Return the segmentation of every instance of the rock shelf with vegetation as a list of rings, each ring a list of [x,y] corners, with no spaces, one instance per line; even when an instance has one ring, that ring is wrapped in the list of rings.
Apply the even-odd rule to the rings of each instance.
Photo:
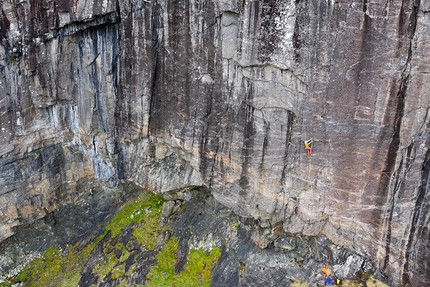
[[[191,187],[159,195],[142,189],[131,183],[123,183],[113,190],[99,186],[95,188],[92,196],[82,192],[77,200],[55,211],[49,216],[52,220],[41,220],[21,231],[1,245],[3,281],[0,286],[200,286],[270,286],[281,283],[285,286],[315,286],[324,282],[319,270],[321,263],[330,260],[338,275],[343,276],[343,286],[387,286],[372,277],[375,270],[367,261],[356,254],[336,246],[323,237],[295,237],[279,232],[279,228],[273,228],[266,223],[239,217],[230,210],[216,202],[205,188]],[[70,229],[88,231],[81,237]],[[95,183],[84,183],[80,185],[82,191]],[[21,241],[20,250],[16,249],[17,241]],[[80,214],[80,218],[67,215]],[[257,245],[267,245],[264,250]],[[91,225],[86,222],[92,218]]]
[[[161,226],[160,221],[164,199],[152,192],[140,190],[136,193],[137,186],[127,185],[126,189],[135,189],[130,193],[136,196],[124,204],[106,225],[102,234],[85,238],[82,242],[68,243],[62,246],[53,245],[30,262],[17,275],[9,273],[5,281],[0,286],[13,286],[19,282],[26,286],[138,286],[147,283],[151,286],[194,286],[210,286],[210,272],[220,255],[220,249],[217,245],[207,251],[200,248],[191,250],[187,256],[190,260],[185,269],[181,272],[175,273],[175,253],[178,247],[178,239],[174,236],[170,236],[171,232],[169,224]],[[98,200],[99,195],[96,191],[96,196],[89,196],[85,201]],[[67,208],[76,208],[76,202]],[[91,204],[83,204],[89,208]],[[61,221],[55,223],[61,225]]]

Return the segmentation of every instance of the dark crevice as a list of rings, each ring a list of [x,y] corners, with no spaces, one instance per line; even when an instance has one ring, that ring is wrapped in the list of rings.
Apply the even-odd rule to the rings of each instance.
[[[8,47],[8,36],[10,25],[10,23],[6,15],[5,14],[3,9],[2,8],[0,15],[0,44],[5,47]]]
[[[203,126],[203,128],[201,136],[199,143],[199,155],[200,159],[199,170],[203,177],[206,177],[209,164],[209,159],[206,153],[208,149],[208,128],[207,126]]]
[[[95,136],[92,136],[92,143],[94,152],[97,153],[96,143],[96,139]]]
[[[148,137],[151,133],[151,127],[152,117],[151,117],[155,109],[156,88],[157,80],[159,72],[159,57],[155,51],[154,60],[154,67],[152,73],[151,91],[148,115],[148,124],[147,135]]]
[[[385,218],[386,225],[386,229],[384,241],[385,241],[385,256],[382,268],[382,270],[386,270],[384,269],[387,268],[389,261],[390,248],[392,232],[391,225],[395,203],[395,198],[400,186],[399,183],[401,179],[400,172],[402,170],[403,162],[403,158],[402,158],[399,165],[398,170],[393,174],[393,178],[395,178],[394,186],[393,188],[393,192],[387,201],[386,215],[388,212],[388,216],[386,220]],[[387,185],[388,183],[389,179],[388,181],[387,179]]]
[[[152,16],[152,38],[153,44],[152,48],[153,60],[153,66],[151,87],[149,108],[148,117],[148,136],[151,134],[156,134],[155,130],[157,127],[152,124],[153,120],[153,115],[158,112],[160,101],[157,101],[157,97],[160,93],[158,89],[157,83],[159,82],[162,71],[160,71],[161,67],[160,61],[162,61],[161,57],[162,57],[160,49],[161,49],[160,36],[158,30],[164,26],[161,14],[161,7],[156,7],[159,9],[154,9]]]
[[[244,86],[246,93],[245,98],[241,105],[238,122],[244,123],[243,138],[243,144],[241,152],[241,160],[242,164],[241,171],[241,175],[239,183],[241,186],[241,195],[244,196],[246,195],[247,189],[249,189],[249,182],[248,178],[249,174],[249,168],[251,164],[252,160],[254,145],[254,138],[256,133],[255,124],[255,114],[254,116],[255,109],[252,105],[255,93],[254,89],[254,85],[252,81],[248,79],[245,79]]]
[[[301,62],[300,49],[301,49],[303,40],[302,41],[303,34],[303,30],[301,26],[306,22],[306,14],[304,13],[300,13],[302,9],[300,4],[296,1],[296,13],[298,13],[295,20],[294,31],[292,38],[292,42],[294,50],[294,58],[297,63]]]
[[[430,170],[430,149],[428,149],[424,159],[421,175],[421,181],[417,191],[417,197],[415,203],[411,224],[409,235],[406,247],[405,258],[405,263],[403,269],[402,284],[409,284],[413,286],[410,281],[410,271],[412,271],[410,265],[410,256],[414,252],[412,244],[417,241],[413,239],[415,235],[420,233],[423,228],[418,222],[423,212],[426,212],[423,207],[426,202],[425,198],[428,193]],[[427,142],[427,146],[430,144]],[[417,229],[419,230],[417,233]]]
[[[296,114],[294,112],[290,111],[288,111],[288,123],[286,134],[285,150],[284,161],[284,165],[281,177],[281,185],[285,185],[285,179],[287,171],[287,165],[289,150],[292,134],[292,130],[295,118],[296,118]]]
[[[269,142],[270,124],[271,123],[264,122],[265,127],[265,131],[262,150],[262,155],[259,168],[260,173],[264,171],[264,169],[265,155],[266,155]]]
[[[117,175],[119,180],[125,179],[126,172],[125,169],[125,157],[121,142],[117,139],[115,139],[114,148],[114,154],[117,155],[117,166],[116,164],[117,171]]]
[[[115,29],[114,30],[114,35],[112,51],[112,60],[111,65],[112,73],[113,91],[115,100],[118,101],[119,97],[118,88],[118,68],[119,52],[121,43],[120,30],[119,32],[120,25],[116,25]],[[116,112],[117,107],[115,107],[114,118],[115,122],[117,119],[116,115],[117,110]],[[114,129],[118,136],[119,132],[117,128]],[[116,121],[114,125],[116,128],[117,126]]]
[[[211,141],[212,128],[210,124],[214,115],[212,110],[216,107],[213,104],[213,95],[210,91],[208,95],[208,100],[206,103],[206,109],[203,118],[206,124],[204,125],[199,146],[200,158],[200,164],[199,168],[200,172],[204,177],[209,176],[209,187],[212,186],[212,180],[214,172],[215,167],[216,159],[220,146],[219,137],[214,138]],[[215,151],[215,155],[210,157],[211,151]]]
[[[394,201],[395,195],[398,191],[399,173],[394,171],[397,159],[397,152],[399,151],[400,143],[400,136],[401,126],[404,109],[404,103],[406,95],[407,83],[409,79],[409,74],[402,81],[397,97],[397,101],[396,112],[393,130],[393,133],[387,154],[384,172],[391,176],[382,178],[378,189],[378,194],[382,195],[388,192],[390,183],[394,178],[395,183],[392,189],[393,190],[388,199],[386,212],[388,216],[386,220],[386,224],[387,230],[385,236],[385,257],[383,265],[383,270],[388,266],[390,253],[391,231],[391,224],[394,207]],[[399,172],[402,167],[402,162],[401,160],[398,170]]]
[[[367,0],[363,0],[363,7],[362,8],[364,13],[368,12],[367,11],[367,3],[368,5]]]
[[[69,24],[59,28],[55,30],[51,30],[50,33],[46,33],[42,35],[37,35],[34,37],[41,37],[43,41],[48,41],[52,39],[57,37],[70,36],[75,34],[78,32],[83,31],[89,29],[93,27],[97,27],[105,25],[119,23],[120,21],[120,16],[118,12],[113,12],[97,17],[90,21],[73,22]]]
[[[408,55],[405,67],[402,74],[402,79],[396,98],[396,102],[395,115],[393,127],[393,132],[387,154],[384,172],[391,176],[382,179],[378,188],[378,193],[381,197],[389,191],[389,196],[387,199],[387,207],[385,213],[384,226],[386,226],[386,230],[384,235],[385,245],[385,257],[383,261],[382,269],[384,272],[389,265],[390,253],[390,248],[392,237],[391,223],[393,216],[395,198],[400,188],[400,172],[403,166],[403,157],[400,162],[398,169],[394,171],[397,160],[397,155],[400,148],[401,140],[400,141],[401,126],[404,113],[406,94],[410,78],[409,69],[412,57],[412,40],[414,36],[417,21],[416,20],[419,3],[418,6],[414,6],[409,21],[409,46]],[[390,193],[390,182],[393,183],[391,189]]]
[[[241,154],[242,162],[242,166],[241,177],[239,183],[241,186],[241,196],[245,196],[247,194],[249,187],[249,179],[248,181],[249,173],[249,169],[251,164],[254,146],[254,137],[256,133],[254,122],[254,114],[255,108],[245,103],[246,117],[244,132],[244,140],[242,149]]]

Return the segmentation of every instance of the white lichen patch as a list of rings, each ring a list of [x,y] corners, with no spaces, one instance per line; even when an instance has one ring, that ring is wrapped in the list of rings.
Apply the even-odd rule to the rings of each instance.
[[[0,283],[9,281],[11,277],[15,276],[21,272],[30,262],[37,258],[43,257],[42,256],[42,254],[38,252],[29,252],[23,259],[23,261],[14,268],[5,274],[3,274],[0,278]],[[0,261],[6,258],[5,256],[0,256]]]
[[[204,239],[200,240],[195,236],[192,236],[189,242],[190,249],[202,249],[206,252],[210,252],[213,248],[217,246],[221,246],[222,242],[219,238],[214,238],[212,233],[209,233]]]

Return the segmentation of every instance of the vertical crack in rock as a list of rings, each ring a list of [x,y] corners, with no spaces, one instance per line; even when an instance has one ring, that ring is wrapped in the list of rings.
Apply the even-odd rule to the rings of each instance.
[[[396,164],[397,152],[399,151],[400,143],[400,138],[401,120],[403,115],[404,103],[409,75],[407,75],[402,81],[397,97],[397,102],[395,119],[392,138],[388,150],[384,172],[386,174],[381,177],[381,181],[378,189],[378,194],[384,194],[388,192],[389,196],[387,200],[387,207],[385,213],[385,220],[384,226],[386,226],[385,243],[385,257],[382,268],[384,271],[388,264],[390,254],[391,234],[391,225],[395,200],[395,197],[398,191],[399,172],[393,172]],[[402,162],[401,160],[398,170],[402,169]],[[394,183],[390,189],[390,182],[394,182]]]
[[[428,198],[429,192],[430,163],[430,149],[427,150],[422,167],[421,178],[421,182],[417,190],[417,194],[415,202],[409,235],[407,242],[405,256],[405,263],[403,267],[403,271],[402,284],[411,284],[411,286],[415,286],[410,281],[410,274],[413,268],[410,262],[410,257],[413,256],[417,257],[418,260],[414,260],[414,262],[419,262],[420,258],[418,257],[423,257],[423,262],[428,259],[428,254],[419,254],[419,252],[415,251],[415,246],[412,245],[418,241],[414,240],[415,235],[421,235],[423,239],[430,237],[424,235],[429,233],[428,229],[426,226],[425,222],[420,224],[420,220],[426,220],[422,217],[426,214],[425,213],[424,205],[426,204],[426,198]],[[426,141],[426,145],[428,148],[430,141]]]
[[[213,185],[212,184],[212,178],[216,157],[218,152],[219,144],[219,138],[211,138],[210,131],[212,121],[214,105],[213,107],[213,96],[212,92],[207,93],[208,98],[206,104],[204,119],[205,124],[202,131],[201,136],[199,148],[200,156],[200,164],[199,168],[201,173],[203,177],[206,177],[208,173],[208,169],[210,168],[209,181],[209,186]],[[213,158],[209,154],[213,151],[209,145],[211,141],[216,142],[214,141],[218,141]]]
[[[125,176],[126,172],[125,161],[125,157],[124,152],[122,148],[120,140],[117,138],[116,137],[114,144],[114,154],[117,155],[118,155],[117,158],[116,168],[117,172],[118,180],[122,180],[126,178]]]
[[[10,23],[3,9],[1,10],[0,19],[0,42],[2,46],[7,47],[8,47],[8,34],[10,26]]]
[[[155,119],[155,116],[160,108],[161,100],[158,100],[157,97],[162,91],[158,91],[164,86],[158,81],[161,81],[160,77],[164,71],[162,65],[160,65],[161,57],[162,57],[160,49],[161,49],[162,34],[159,33],[164,29],[162,14],[162,6],[156,3],[151,16],[152,18],[152,51],[153,65],[150,98],[149,108],[148,129],[148,134],[156,135],[157,133],[156,128],[160,126],[158,121],[160,121],[163,117]],[[156,120],[156,123],[153,122]]]
[[[409,47],[408,51],[408,55],[404,69],[402,73],[402,77],[399,89],[396,98],[396,110],[393,128],[393,132],[387,155],[384,172],[386,174],[381,177],[381,181],[378,190],[378,195],[389,193],[387,200],[384,221],[385,232],[383,235],[383,240],[385,243],[385,256],[381,270],[386,271],[389,261],[392,236],[392,221],[395,204],[395,198],[400,188],[401,179],[399,179],[403,163],[403,159],[400,159],[399,168],[395,171],[394,171],[397,160],[397,154],[400,148],[401,143],[400,136],[402,120],[404,112],[407,88],[409,83],[410,75],[410,65],[412,57],[412,40],[414,36],[417,23],[417,16],[419,4],[419,0],[413,4],[412,12],[409,18],[408,33],[407,38]],[[402,39],[403,31],[401,27],[405,26],[403,18],[405,17],[405,1],[402,1],[402,7],[399,18],[399,35]],[[411,236],[413,236],[411,227]]]
[[[264,115],[263,113],[264,127],[264,138],[263,140],[262,153],[259,168],[259,172],[262,173],[264,169],[264,166],[266,154],[270,139],[269,137],[270,131],[270,122],[268,122],[264,119]]]
[[[281,180],[280,179],[281,186],[285,186],[285,179],[287,172],[288,156],[289,150],[292,134],[292,130],[295,118],[296,118],[296,114],[292,111],[288,111],[288,124],[286,134],[285,151],[284,162],[284,166],[282,171]]]
[[[364,13],[368,12],[367,11],[367,3],[368,5],[367,0],[363,0],[363,7],[362,8]]]
[[[239,182],[241,188],[240,191],[240,197],[245,198],[248,192],[249,186],[249,168],[251,164],[251,158],[253,155],[254,141],[254,137],[256,133],[254,122],[254,111],[255,109],[252,104],[253,99],[254,95],[253,83],[249,79],[245,78],[244,81],[245,89],[247,93],[245,99],[242,103],[241,110],[240,114],[241,114],[239,121],[244,123],[243,138],[243,144],[241,153],[241,157],[242,167],[241,174]]]
[[[247,16],[248,20],[248,25],[247,29],[248,33],[247,37],[252,41],[252,46],[254,46],[257,39],[258,35],[253,35],[250,33],[257,33],[259,25],[260,5],[260,1],[249,1],[249,6],[250,6],[248,10],[249,11]],[[255,54],[256,52],[253,48],[251,51],[251,59],[255,59]]]
[[[120,49],[121,42],[120,33],[120,26],[118,23],[113,29],[114,36],[112,40],[113,47],[112,48],[112,56],[110,65],[111,67],[113,90],[115,100],[115,104],[116,106],[118,102],[118,64]],[[116,133],[118,134],[118,132],[116,124],[114,124],[114,128]],[[116,119],[115,115],[117,107],[115,106],[114,117],[114,121],[116,121]],[[120,22],[120,13],[118,13],[118,22]],[[118,6],[116,11],[120,11]]]
[[[303,33],[301,26],[306,20],[306,13],[302,13],[303,8],[302,7],[302,6],[307,4],[299,1],[295,1],[295,6],[297,15],[296,15],[294,28],[294,32],[292,37],[292,41],[294,50],[294,58],[297,63],[300,63],[301,61],[300,48],[301,50],[303,40],[302,37],[303,37],[302,33]]]

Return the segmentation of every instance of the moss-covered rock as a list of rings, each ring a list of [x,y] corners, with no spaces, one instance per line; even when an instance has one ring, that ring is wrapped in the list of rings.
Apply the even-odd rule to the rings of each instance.
[[[30,262],[22,271],[8,282],[3,282],[0,286],[10,286],[19,282],[24,286],[98,286],[103,283],[110,283],[116,286],[138,286],[146,283],[146,276],[149,271],[150,286],[210,286],[210,272],[221,254],[218,246],[208,253],[202,250],[190,250],[187,268],[177,275],[174,270],[175,258],[178,242],[177,238],[173,237],[169,240],[165,233],[169,230],[169,225],[160,226],[160,216],[164,199],[159,195],[146,191],[124,205],[106,225],[104,233],[94,238],[90,238],[86,243],[78,242],[74,245],[65,247],[52,246],[39,257]]]
[[[294,237],[290,235],[282,234],[264,249],[259,248],[252,239],[253,231],[263,229],[257,220],[241,218],[225,207],[216,202],[207,190],[200,188],[164,195],[165,200],[171,201],[170,206],[164,208],[166,211],[162,217],[163,201],[162,196],[141,189],[110,216],[110,220],[104,223],[94,222],[93,226],[100,224],[98,233],[88,232],[86,237],[81,236],[82,240],[68,244],[57,244],[47,248],[21,271],[5,282],[0,283],[0,287],[8,287],[20,282],[22,286],[92,286],[209,286],[214,284],[218,286],[315,286],[324,284],[324,279],[320,273],[321,263],[314,258],[323,258],[332,244],[327,239],[320,237]],[[384,286],[382,282],[375,280],[370,268],[362,272],[355,272],[355,277],[345,277],[342,286]],[[349,251],[338,248],[331,253],[338,265],[347,266],[343,257],[348,258]],[[280,248],[279,242],[294,243],[294,248]],[[171,213],[172,206],[183,206]],[[96,194],[95,198],[102,198],[102,194]],[[133,184],[132,189],[138,191]]]
[[[221,254],[220,247],[215,247],[208,253],[201,248],[199,249],[191,249],[188,255],[187,265],[185,269],[179,273],[175,273],[175,264],[177,260],[175,255],[178,248],[178,240],[176,237],[172,237],[164,247],[157,255],[158,263],[152,267],[150,273],[146,276],[149,279],[148,286],[160,287],[163,286],[210,286],[211,272],[212,269],[217,262]]]

